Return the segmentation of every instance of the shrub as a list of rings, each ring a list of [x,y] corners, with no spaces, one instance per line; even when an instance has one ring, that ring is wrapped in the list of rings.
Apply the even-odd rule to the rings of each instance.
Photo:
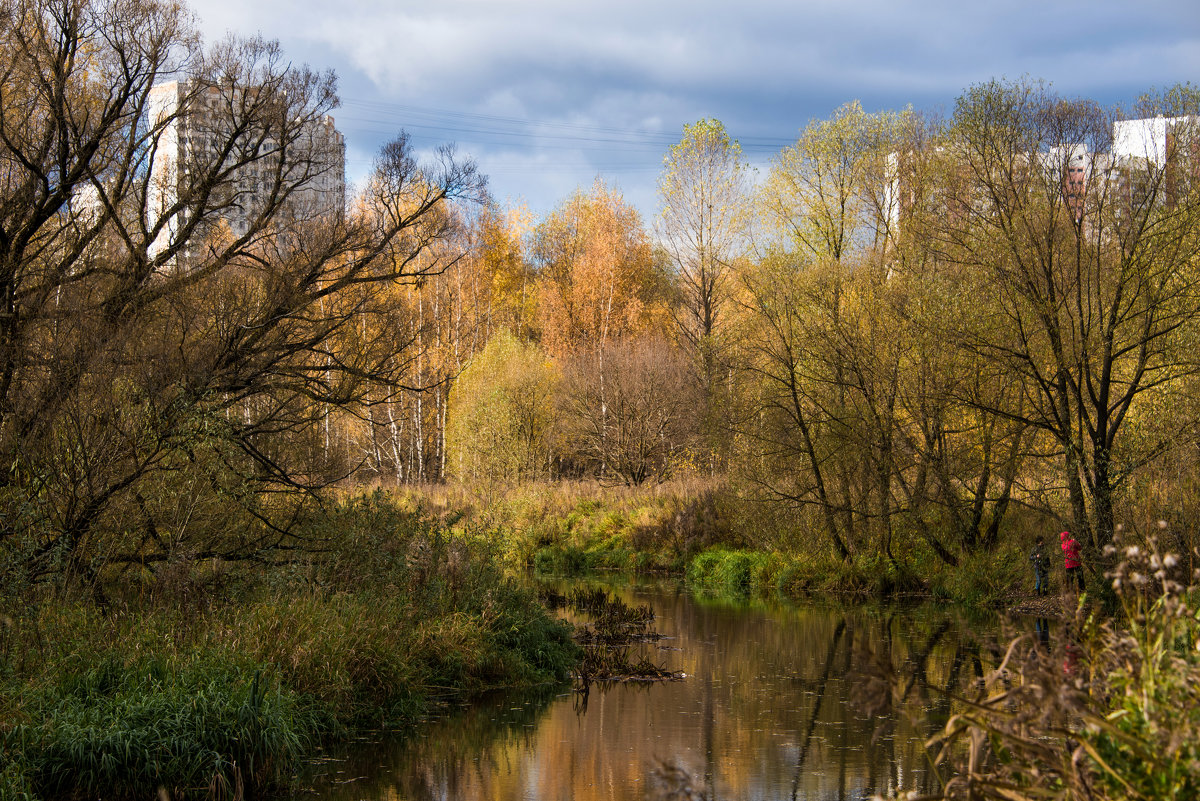
[[[945,572],[933,583],[935,595],[976,607],[997,607],[1005,604],[1032,586],[1032,576],[1027,554],[1020,546],[1013,544],[991,551],[980,551],[963,557],[956,569]]]
[[[6,626],[0,654],[0,717],[6,724],[0,739],[0,800],[34,794],[44,797],[145,797],[161,786],[173,794],[231,797],[282,784],[315,739],[344,725],[409,723],[435,699],[465,697],[493,687],[562,681],[580,656],[566,625],[551,618],[530,593],[504,576],[492,546],[478,538],[452,533],[376,494],[348,499],[303,522],[304,535],[324,547],[281,568],[246,570],[237,603],[172,604],[159,595],[102,612],[94,606],[47,598],[18,626]]]
[[[534,555],[534,568],[537,573],[543,575],[552,575],[568,577],[575,577],[585,574],[591,567],[591,563],[588,553],[581,548],[573,545],[564,546],[550,546],[539,549]]]
[[[752,551],[713,549],[698,553],[688,566],[687,579],[690,584],[734,595],[747,595],[752,591],[761,592],[771,586],[771,579],[775,571],[775,561],[771,555]]]
[[[1132,544],[1108,553],[1123,559],[1107,576],[1120,603],[1121,618],[1099,622],[1081,604],[1075,618],[1052,651],[1020,638],[1011,642],[998,668],[989,675],[976,696],[964,702],[933,741],[942,799],[1029,799],[1190,799],[1200,797],[1200,614],[1186,586],[1200,576],[1188,573],[1178,555],[1159,553],[1152,540],[1147,548]]]
[[[776,580],[776,587],[780,594],[787,598],[798,599],[807,596],[812,590],[818,586],[819,572],[811,563],[800,561],[790,561],[778,574]]]
[[[201,659],[179,669],[160,660],[145,660],[129,667],[109,658],[79,675],[66,675],[42,690],[27,693],[21,702],[24,721],[5,734],[5,749],[20,752],[28,782],[41,796],[149,797],[161,786],[209,790],[208,794],[227,797],[277,787],[288,781],[303,754],[330,721],[270,678]]]

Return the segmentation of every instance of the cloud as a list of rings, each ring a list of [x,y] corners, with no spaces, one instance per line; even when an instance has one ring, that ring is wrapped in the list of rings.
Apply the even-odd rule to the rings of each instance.
[[[611,130],[673,134],[698,117],[719,116],[736,137],[762,137],[762,148],[792,136],[812,118],[825,116],[844,102],[860,98],[869,109],[948,105],[968,85],[995,77],[1043,77],[1065,94],[1089,96],[1107,104],[1198,74],[1200,14],[1191,0],[1142,2],[1136,9],[1123,0],[1016,0],[1006,3],[809,0],[801,4],[764,0],[735,3],[625,0],[448,0],[420,5],[354,0],[332,4],[301,0],[201,0],[195,6],[209,33],[230,28],[280,38],[293,58],[338,69],[347,106],[337,116],[349,138],[377,139],[403,124],[418,137],[457,139],[497,170],[493,183],[499,194],[525,194],[536,208],[554,202],[534,195],[557,188],[565,170],[578,170],[573,184],[589,183],[596,170],[610,169],[622,181],[650,187],[666,145],[647,134],[622,141]],[[630,195],[650,194],[629,186]]]

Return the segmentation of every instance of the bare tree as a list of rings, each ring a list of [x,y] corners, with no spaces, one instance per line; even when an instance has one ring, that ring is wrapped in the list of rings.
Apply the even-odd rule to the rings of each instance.
[[[430,254],[453,228],[444,204],[483,193],[475,168],[443,151],[432,166],[418,166],[403,135],[382,151],[367,191],[353,213],[304,214],[302,200],[327,178],[330,162],[311,134],[336,104],[334,77],[290,66],[275,43],[230,39],[204,52],[181,7],[152,0],[3,0],[0,7],[0,299],[0,444],[7,469],[0,473],[0,545],[35,577],[79,576],[92,581],[107,564],[152,565],[184,551],[196,557],[261,558],[273,549],[294,547],[289,524],[305,494],[329,479],[311,443],[323,409],[363,399],[371,385],[389,385],[395,361],[383,337],[356,338],[350,334],[362,316],[387,316],[375,287],[442,267]],[[224,498],[207,509],[239,509],[238,523],[197,532],[171,496],[185,484],[196,498]],[[186,119],[203,118],[205,142],[167,172],[158,167]],[[155,85],[178,80],[174,104],[155,105]]]
[[[697,422],[695,411],[698,400],[686,358],[661,339],[617,342],[603,360],[596,354],[579,354],[569,367],[564,394],[564,423],[570,448],[592,465],[601,478],[632,485],[667,476],[685,450],[694,443]]]

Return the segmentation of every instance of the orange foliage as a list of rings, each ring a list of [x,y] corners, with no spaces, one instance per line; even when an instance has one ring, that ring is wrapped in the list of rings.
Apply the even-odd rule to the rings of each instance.
[[[597,180],[588,194],[579,190],[545,219],[535,232],[534,256],[538,267],[538,309],[543,343],[550,352],[560,356],[583,350],[601,350],[613,340],[647,334],[666,334],[669,324],[668,283],[662,261],[656,255],[637,210],[626,203],[620,192]]]

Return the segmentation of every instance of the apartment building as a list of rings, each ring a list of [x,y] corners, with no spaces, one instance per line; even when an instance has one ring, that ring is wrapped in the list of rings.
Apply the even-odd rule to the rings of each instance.
[[[182,80],[156,85],[150,92],[149,116],[152,124],[164,124],[151,165],[150,214],[170,216],[157,250],[176,237],[190,214],[203,212],[207,219],[183,249],[183,263],[194,263],[206,237],[212,235],[217,223],[227,226],[229,236],[244,237],[267,207],[274,207],[274,222],[318,220],[345,213],[345,141],[330,116],[314,117],[292,126],[246,125],[247,117],[241,115],[247,104],[243,95],[255,89],[196,84]],[[201,211],[189,206],[199,174],[211,174],[214,165],[228,168]],[[279,201],[279,190],[285,190],[286,198]]]
[[[1094,152],[1082,143],[1055,147],[1039,153],[1018,154],[1017,165],[1027,169],[1035,169],[1061,183],[1062,199],[1077,223],[1084,219],[1089,193],[1102,194],[1111,202],[1130,202],[1147,175],[1162,171],[1162,193],[1156,200],[1168,208],[1193,186],[1200,186],[1200,117],[1158,117],[1118,121],[1113,124],[1110,152]],[[896,231],[902,226],[916,197],[911,181],[913,154],[891,153],[887,160],[890,178],[883,194],[886,222]],[[958,196],[941,212],[952,217],[957,214],[953,203],[974,205],[975,200]],[[953,148],[938,147],[937,152],[946,155],[953,153]],[[960,187],[969,187],[969,182],[961,181]]]

